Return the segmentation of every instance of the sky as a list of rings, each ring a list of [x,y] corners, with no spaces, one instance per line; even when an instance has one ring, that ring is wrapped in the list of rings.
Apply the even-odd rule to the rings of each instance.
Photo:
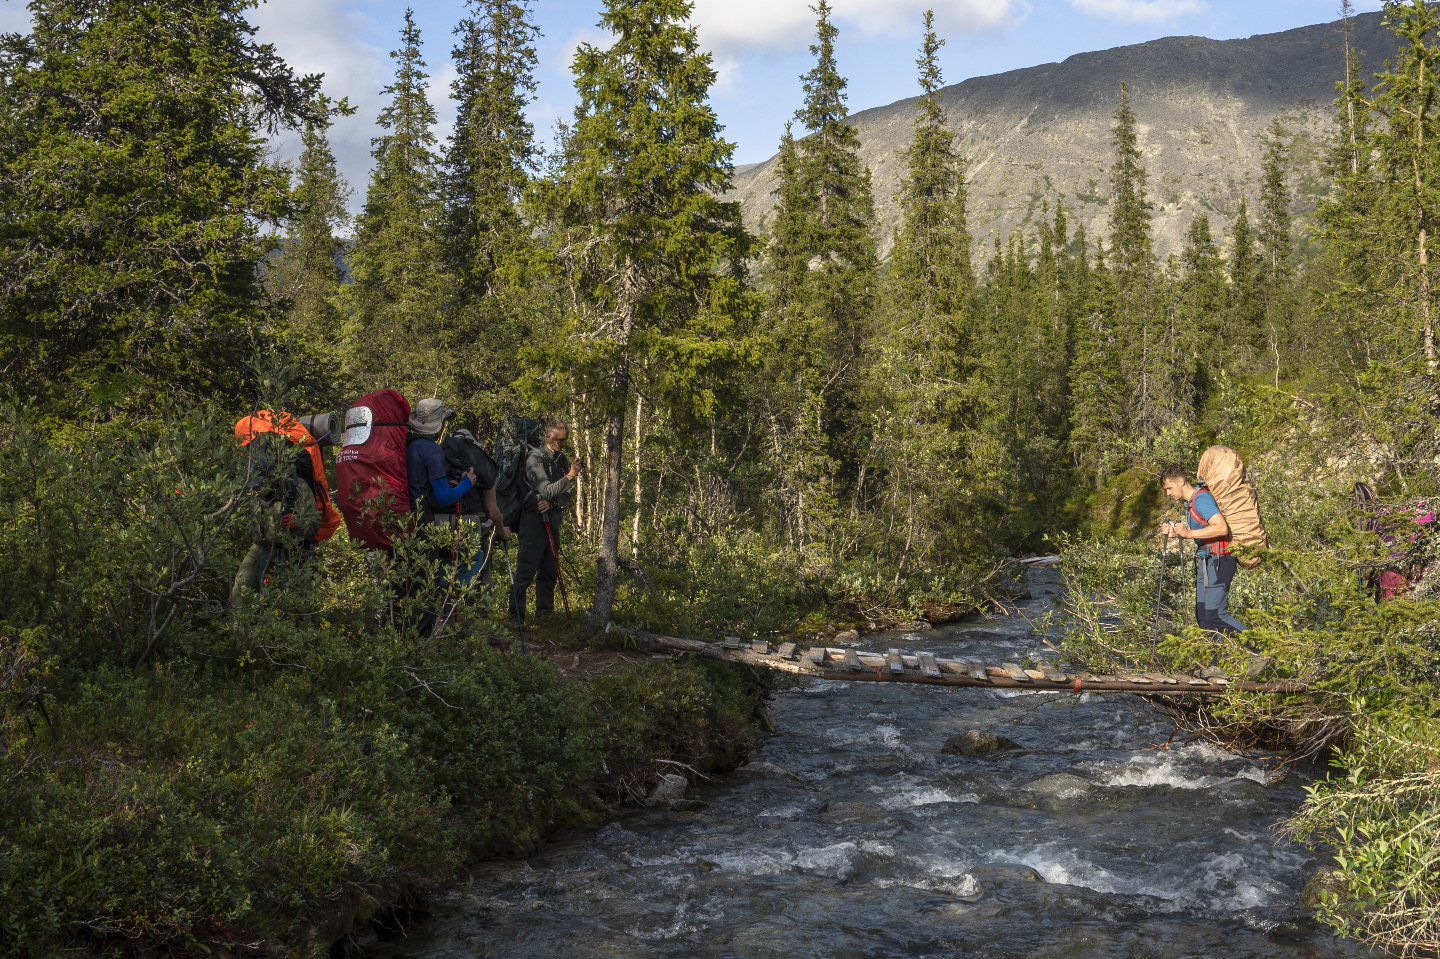
[[[917,94],[915,64],[924,8],[935,8],[938,32],[947,40],[940,58],[946,84],[1060,60],[1076,54],[1182,34],[1230,40],[1338,19],[1339,0],[831,0],[840,34],[836,51],[840,72],[849,80],[849,107],[856,112]],[[466,0],[268,0],[250,13],[261,39],[272,44],[300,72],[325,74],[325,90],[333,97],[347,96],[358,112],[337,122],[330,135],[341,171],[353,189],[351,208],[359,211],[370,169],[370,143],[393,67],[388,52],[396,47],[405,8],[413,5],[422,36],[441,140],[450,133],[454,110],[449,94],[455,72],[450,60],[455,25],[466,13]],[[800,106],[803,94],[799,77],[811,67],[814,18],[807,0],[695,0],[692,21],[697,25],[702,46],[713,53],[718,76],[711,100],[735,148],[736,164],[764,161],[775,153],[785,124]],[[597,24],[602,0],[530,0],[534,18],[543,35],[539,42],[538,92],[529,114],[546,141],[556,120],[569,116],[576,103],[568,65],[579,43],[605,44],[607,35]],[[20,0],[0,0],[0,31],[26,30],[29,16]],[[299,151],[297,134],[276,141],[278,155],[291,159]],[[1357,12],[1379,10],[1381,0],[1354,0]]]

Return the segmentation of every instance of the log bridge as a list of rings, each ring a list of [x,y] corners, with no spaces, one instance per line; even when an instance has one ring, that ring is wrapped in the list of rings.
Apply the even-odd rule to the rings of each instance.
[[[652,634],[642,630],[624,630],[654,650],[661,649],[831,680],[913,683],[957,687],[1002,688],[1072,692],[1111,691],[1167,696],[1219,695],[1231,691],[1291,694],[1307,692],[1308,686],[1300,682],[1232,680],[1207,669],[1205,677],[1178,673],[1126,672],[1109,675],[1053,667],[1025,668],[1016,663],[986,664],[980,661],[939,658],[928,652],[909,654],[893,648],[883,653],[844,648],[813,647],[803,650],[790,641],[773,648],[766,640],[745,641],[732,637],[720,642]]]

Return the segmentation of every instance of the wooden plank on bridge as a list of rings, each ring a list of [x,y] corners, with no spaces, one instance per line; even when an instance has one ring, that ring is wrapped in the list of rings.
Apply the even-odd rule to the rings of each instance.
[[[791,659],[795,658],[796,644],[792,642],[786,642],[779,647],[778,654],[782,659]]]
[[[806,658],[810,663],[822,666],[825,664],[827,654],[825,648],[813,647],[807,651]]]
[[[860,661],[857,652],[853,648],[844,650],[845,666],[852,671],[859,671],[864,668]]]
[[[751,642],[751,651],[755,653],[763,655],[768,654],[769,650],[769,645],[768,641],[758,639]]]
[[[1029,682],[1030,678],[1018,664],[1010,663],[1002,663],[1001,668],[1010,678],[1018,682]]]
[[[888,650],[888,661],[889,671],[893,674],[899,673],[903,674],[905,670],[904,664],[900,653],[898,649],[893,648]]]
[[[918,656],[921,674],[928,677],[939,677],[941,672],[932,653],[925,652],[921,652]]]

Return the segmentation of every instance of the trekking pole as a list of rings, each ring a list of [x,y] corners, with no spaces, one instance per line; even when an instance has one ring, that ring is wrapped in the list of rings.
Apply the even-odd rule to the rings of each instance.
[[[558,548],[552,525],[548,519],[542,513],[542,519],[546,529],[555,565],[557,580],[561,593],[568,622],[573,619],[568,598],[568,593],[564,581],[559,559]]]
[[[1157,579],[1157,592],[1154,607],[1154,622],[1155,632],[1152,637],[1152,657],[1158,645],[1158,636],[1160,629],[1160,613],[1163,594],[1163,583],[1165,568],[1165,562],[1168,555],[1168,543],[1170,538],[1169,534],[1162,534],[1162,550],[1160,557]]]

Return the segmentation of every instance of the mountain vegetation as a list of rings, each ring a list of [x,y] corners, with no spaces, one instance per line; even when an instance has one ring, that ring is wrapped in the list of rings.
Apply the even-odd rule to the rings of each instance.
[[[579,47],[572,66],[579,105],[547,155],[528,121],[539,29],[527,0],[471,0],[456,31],[455,133],[438,142],[420,29],[405,15],[362,210],[352,225],[325,131],[347,110],[253,39],[244,0],[32,0],[33,31],[0,39],[0,336],[7,389],[0,441],[0,955],[42,955],[70,944],[203,951],[257,939],[316,952],[358,915],[439,881],[471,852],[518,847],[641,792],[656,759],[715,769],[748,748],[763,688],[705,662],[572,682],[507,628],[500,592],[459,586],[424,534],[374,554],[341,536],[309,551],[292,532],[262,592],[227,603],[240,554],[276,523],[249,481],[258,456],[229,426],[256,411],[338,409],[375,388],[443,398],[484,439],[512,412],[567,420],[583,473],[566,542],[569,595],[589,613],[544,634],[578,652],[621,642],[611,626],[774,638],[964,616],[1012,589],[1005,558],[1074,543],[1077,615],[1070,654],[1095,659],[1220,655],[1185,618],[1172,581],[1163,649],[1133,588],[1162,508],[1156,473],[1220,440],[1243,452],[1263,485],[1275,548],[1241,593],[1258,627],[1227,654],[1240,668],[1256,650],[1331,695],[1266,713],[1232,702],[1233,729],[1270,729],[1337,752],[1351,779],[1318,789],[1294,829],[1339,849],[1349,894],[1326,907],[1337,928],[1399,950],[1436,939],[1431,837],[1434,623],[1426,532],[1401,557],[1374,527],[1356,532],[1350,485],[1363,479],[1401,514],[1437,494],[1434,229],[1440,161],[1440,14],[1421,0],[1386,0],[1393,62],[1372,79],[1352,50],[1336,55],[1335,125],[1322,159],[1327,191],[1306,233],[1295,220],[1297,138],[1278,116],[1257,146],[1260,202],[1224,228],[1195,215],[1177,252],[1160,258],[1141,110],[1124,76],[1113,77],[1104,233],[1088,232],[1065,195],[1041,197],[1039,218],[978,250],[971,237],[971,150],[948,116],[933,16],[925,15],[912,120],[892,195],[877,196],[837,56],[831,6],[818,0],[812,66],[776,157],[772,213],[752,235],[733,188],[733,151],[708,99],[717,75],[681,0],[607,0],[600,19],[611,40]],[[1381,605],[1364,575],[1400,567],[1415,581],[1409,597]],[[1402,680],[1376,692],[1358,679],[1379,641]],[[303,134],[298,164],[278,164],[264,145],[281,128]],[[880,202],[900,212],[887,250],[876,217]],[[446,611],[433,629],[415,629],[420,609]],[[314,917],[348,903],[334,929]]]

